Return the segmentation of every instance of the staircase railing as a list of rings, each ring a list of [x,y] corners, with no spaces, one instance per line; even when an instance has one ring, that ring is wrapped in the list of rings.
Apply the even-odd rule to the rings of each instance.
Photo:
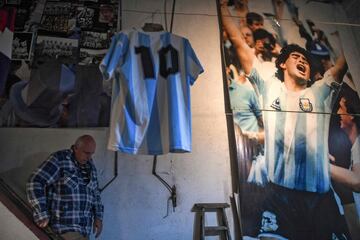
[[[7,184],[5,182],[1,177],[0,179],[0,200],[19,220],[27,227],[41,240],[64,240],[61,236],[55,233],[50,227],[42,228],[38,227],[33,220],[32,211],[31,207],[29,206],[27,202],[23,199]]]

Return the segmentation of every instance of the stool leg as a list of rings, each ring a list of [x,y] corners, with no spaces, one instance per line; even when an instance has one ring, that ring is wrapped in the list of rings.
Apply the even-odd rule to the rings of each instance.
[[[229,227],[226,215],[225,209],[223,208],[221,209],[222,215],[222,225],[227,227],[227,230],[225,236],[226,234],[226,240],[231,240],[230,230]]]
[[[205,216],[205,209],[202,209],[201,213],[200,211],[200,240],[205,240],[205,218],[204,220]]]

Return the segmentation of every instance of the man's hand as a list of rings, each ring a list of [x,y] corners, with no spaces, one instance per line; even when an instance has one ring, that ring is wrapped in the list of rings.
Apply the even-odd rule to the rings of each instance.
[[[41,220],[36,223],[39,227],[43,228],[47,227],[48,223],[49,223],[49,219],[44,219],[42,220]]]
[[[97,238],[101,233],[102,231],[102,220],[101,220],[97,218],[96,218],[93,224],[93,233],[96,233],[95,237]]]

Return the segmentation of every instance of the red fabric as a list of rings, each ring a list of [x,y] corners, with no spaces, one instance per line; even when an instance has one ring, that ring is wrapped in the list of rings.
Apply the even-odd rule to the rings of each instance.
[[[16,9],[14,8],[3,8],[5,9],[0,9],[0,31],[2,32],[4,31],[6,27],[11,31],[14,32],[15,21],[16,13]]]
[[[4,31],[7,24],[8,12],[4,9],[0,9],[0,31],[2,32]]]

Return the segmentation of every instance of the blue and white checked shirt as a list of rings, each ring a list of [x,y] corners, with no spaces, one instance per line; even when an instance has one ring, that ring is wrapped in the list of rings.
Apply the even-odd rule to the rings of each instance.
[[[90,181],[86,184],[83,178],[79,166],[72,149],[58,151],[52,154],[49,157],[31,176],[27,184],[27,194],[28,200],[33,209],[35,222],[48,218],[50,227],[57,233],[61,234],[67,232],[79,232],[84,235],[88,235],[91,233],[92,223],[94,218],[102,219],[103,215],[103,206],[101,202],[100,193],[98,189],[97,175],[95,166],[91,160],[86,163],[86,167],[89,171]]]

